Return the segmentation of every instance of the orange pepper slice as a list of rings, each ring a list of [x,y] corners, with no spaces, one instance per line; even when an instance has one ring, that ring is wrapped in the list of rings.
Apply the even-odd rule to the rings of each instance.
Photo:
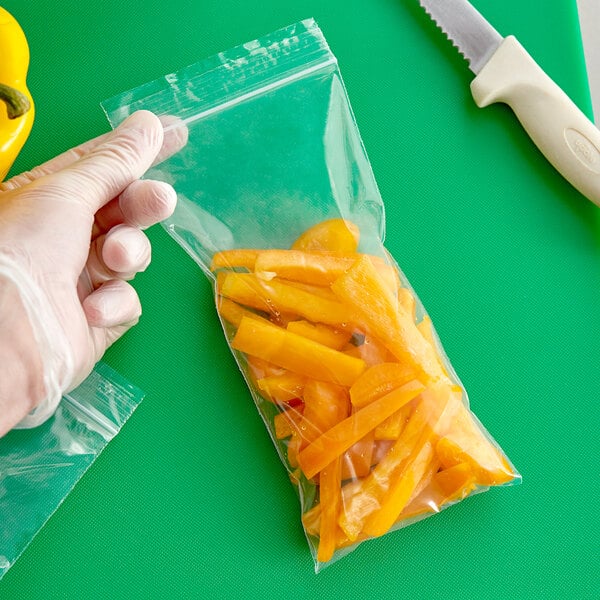
[[[299,320],[297,321],[290,321],[287,325],[287,330],[337,350],[341,350],[348,342],[352,335],[350,331],[337,328],[318,323],[314,324],[305,320]]]
[[[299,425],[300,432],[303,440],[302,448],[312,442],[325,432],[348,416],[350,405],[346,388],[338,385],[310,379],[305,385],[303,397],[304,407],[303,418]]]
[[[355,358],[266,322],[258,321],[244,316],[231,343],[232,348],[254,357],[262,359],[271,363],[299,374],[319,380],[348,386],[352,385],[364,370],[365,366],[363,361]]]
[[[274,430],[277,439],[281,440],[292,436],[297,429],[302,417],[302,413],[294,409],[289,409],[275,415],[274,418]]]
[[[351,446],[342,456],[342,480],[352,480],[364,477],[369,474],[372,464],[375,437],[372,431],[363,438]]]
[[[299,463],[306,477],[310,479],[318,473],[327,465],[374,429],[380,423],[418,395],[425,389],[423,385],[416,381],[412,381],[359,410],[324,433],[312,443],[299,453],[298,457]]]
[[[394,389],[400,387],[416,377],[416,372],[411,366],[404,363],[392,363],[386,362],[371,366],[363,373],[350,389],[350,398],[354,407],[360,408],[381,397],[388,393]]]
[[[429,484],[407,505],[400,515],[399,520],[410,518],[430,512],[438,512],[451,503],[464,498],[476,488],[475,478],[469,466],[465,463],[460,463],[454,466],[436,473]]]
[[[255,272],[258,277],[268,279],[275,276],[284,279],[315,285],[328,286],[344,273],[353,263],[355,259],[353,256],[344,256],[313,253],[296,250],[275,250],[264,250],[258,254],[254,267]]]
[[[474,473],[477,483],[484,485],[500,485],[514,479],[514,471],[494,445],[487,439],[474,420],[467,408],[459,401],[455,416],[450,424],[446,433],[437,443],[436,452],[442,464],[446,468],[462,463],[468,464]]]
[[[282,313],[294,313],[312,322],[329,324],[340,327],[347,327],[349,322],[349,311],[340,301],[332,301],[276,280],[268,281],[262,280],[250,273],[244,273],[228,272],[221,282],[220,294],[241,304],[260,310],[271,313],[277,316]]]
[[[410,417],[412,411],[412,407],[410,404],[401,408],[400,410],[393,414],[375,428],[374,432],[375,440],[396,440],[400,436]]]
[[[309,251],[337,251],[350,254],[356,252],[358,246],[360,235],[359,228],[352,222],[342,219],[332,219],[323,221],[317,223],[302,233],[295,241],[291,249]]]
[[[257,380],[257,387],[267,399],[275,403],[286,403],[297,398],[301,398],[303,394],[306,381],[306,377],[292,372],[287,371],[283,373],[264,377]]]
[[[434,351],[416,327],[410,315],[391,296],[388,288],[369,259],[363,256],[341,277],[332,284],[331,288],[342,303],[352,310],[352,320],[359,324],[364,324],[366,329],[379,339],[400,362],[406,362],[419,374],[423,374],[427,381],[436,381],[444,376]]]
[[[217,304],[217,310],[220,316],[226,321],[236,327],[238,327],[242,317],[246,316],[250,318],[259,319],[263,319],[263,317],[241,305],[227,298],[219,297]]]
[[[319,542],[317,554],[317,560],[321,562],[328,562],[333,556],[337,545],[338,517],[341,505],[341,457],[338,456],[328,465],[321,471],[319,488],[320,498],[319,503],[322,507],[321,509],[319,529]]]
[[[354,540],[363,531],[371,536],[379,536],[386,532],[393,524],[410,498],[429,462],[434,456],[432,440],[446,410],[450,392],[444,385],[440,390],[428,388],[426,392],[421,394],[409,420],[398,440],[393,444],[385,456],[374,468],[370,475],[355,487],[352,494],[345,502],[345,510],[340,519],[340,525],[350,540]]]
[[[238,268],[244,268],[252,272],[254,269],[256,259],[260,252],[260,250],[254,249],[233,249],[217,252],[213,255],[210,267],[211,271],[215,271],[222,268],[227,268],[231,269]]]

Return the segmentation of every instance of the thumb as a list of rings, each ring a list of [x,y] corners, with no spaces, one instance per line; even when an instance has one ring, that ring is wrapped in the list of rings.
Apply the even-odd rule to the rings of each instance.
[[[51,174],[44,178],[46,183],[50,183],[65,197],[75,198],[84,205],[88,205],[92,214],[118,195],[133,181],[139,179],[152,164],[163,144],[163,128],[159,118],[149,111],[139,111],[134,113],[105,138],[102,142],[81,158],[57,172]]]

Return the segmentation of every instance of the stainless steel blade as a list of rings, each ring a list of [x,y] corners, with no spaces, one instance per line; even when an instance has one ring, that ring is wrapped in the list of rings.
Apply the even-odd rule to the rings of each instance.
[[[475,8],[466,0],[420,0],[421,5],[439,27],[447,36],[469,62],[470,69],[477,75],[504,39]]]

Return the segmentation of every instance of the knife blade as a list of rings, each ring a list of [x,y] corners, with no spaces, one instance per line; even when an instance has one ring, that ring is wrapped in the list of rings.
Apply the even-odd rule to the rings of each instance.
[[[546,74],[513,35],[504,37],[466,0],[419,0],[422,7],[467,60],[470,68],[476,76],[472,81],[470,87],[475,102],[480,109],[498,101],[510,106],[528,135],[547,159],[574,187],[595,204],[600,206],[600,132],[557,84]]]

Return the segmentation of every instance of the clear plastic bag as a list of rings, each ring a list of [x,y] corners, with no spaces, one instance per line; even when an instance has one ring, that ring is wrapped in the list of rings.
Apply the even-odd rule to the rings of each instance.
[[[216,303],[226,337],[269,432],[300,498],[303,524],[317,571],[364,541],[421,519],[489,486],[518,482],[521,477],[468,408],[467,395],[443,351],[427,313],[384,245],[384,206],[349,104],[336,60],[314,20],[307,20],[226,52],[106,101],[103,106],[113,127],[135,110],[148,109],[189,130],[188,146],[147,174],[175,185],[180,200],[175,213],[164,226],[214,282]]]
[[[127,382],[104,363],[98,363],[88,378],[77,388],[64,396],[54,415],[43,424],[33,429],[13,430],[0,439],[0,579],[4,576],[106,446],[120,430],[144,397],[142,392]]]

